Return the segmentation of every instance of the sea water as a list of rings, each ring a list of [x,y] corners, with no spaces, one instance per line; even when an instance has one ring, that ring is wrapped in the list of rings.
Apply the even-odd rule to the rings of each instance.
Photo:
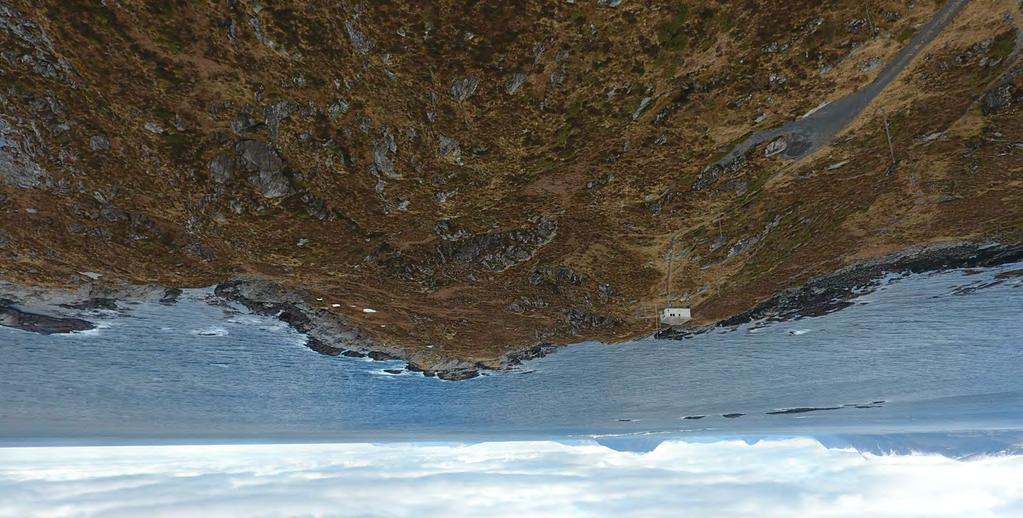
[[[566,347],[515,369],[461,382],[448,382],[415,374],[391,375],[383,371],[403,364],[319,355],[304,346],[305,337],[280,322],[216,300],[208,290],[187,290],[176,305],[122,304],[124,311],[85,313],[100,329],[78,334],[43,336],[0,327],[0,442],[169,440],[314,441],[498,440],[519,438],[598,437],[605,441],[648,435],[756,435],[915,434],[1023,431],[1023,277],[995,276],[1023,267],[1017,264],[977,271],[961,270],[886,279],[879,289],[856,300],[853,306],[828,315],[763,326],[755,324],[719,329],[681,341],[645,339],[618,345],[590,343]]]

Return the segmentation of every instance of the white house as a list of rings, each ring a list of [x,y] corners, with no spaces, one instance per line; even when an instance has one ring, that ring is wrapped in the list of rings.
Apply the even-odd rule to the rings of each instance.
[[[691,310],[688,308],[666,308],[662,310],[660,317],[660,323],[668,325],[680,325],[690,320],[691,318]]]

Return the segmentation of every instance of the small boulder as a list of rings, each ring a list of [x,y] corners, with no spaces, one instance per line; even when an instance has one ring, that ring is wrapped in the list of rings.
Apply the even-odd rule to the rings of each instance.
[[[787,149],[788,145],[787,140],[783,137],[779,137],[781,138],[776,139],[768,144],[765,150],[765,157],[771,157],[777,155],[783,152]]]
[[[475,94],[480,82],[479,78],[474,76],[470,76],[462,79],[453,81],[451,88],[451,94],[457,101],[462,102],[467,100]]]
[[[96,152],[105,153],[109,151],[111,146],[109,139],[107,137],[100,135],[95,135],[90,138],[90,146],[91,150]]]

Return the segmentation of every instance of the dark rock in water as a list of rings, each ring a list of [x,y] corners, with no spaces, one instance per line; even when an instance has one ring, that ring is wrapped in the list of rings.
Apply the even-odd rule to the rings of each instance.
[[[526,361],[543,357],[555,350],[557,346],[547,343],[541,343],[522,351],[510,353],[506,355],[504,364],[509,367],[519,365]]]
[[[729,413],[727,414],[722,414],[722,417],[732,419],[744,416],[746,414],[740,413]]]
[[[706,417],[705,415],[694,415],[690,416],[686,416],[682,418],[685,420],[697,420],[702,419]]]
[[[301,292],[270,282],[258,280],[238,280],[217,285],[213,292],[219,298],[240,303],[256,314],[274,317],[288,324],[298,331],[307,335],[307,347],[323,355],[368,358],[377,361],[401,360],[402,350],[396,349],[377,350],[377,345],[351,326],[339,315],[310,307],[304,303]],[[436,377],[451,381],[465,380],[480,376],[480,371],[489,368],[483,364],[455,359],[448,359],[443,361],[426,365],[409,364],[405,369],[410,372],[419,372],[428,377]]]
[[[258,291],[261,287],[242,281],[234,281],[217,285],[214,290],[215,295],[221,299],[234,301],[240,303],[256,314],[275,317],[303,333],[309,333],[314,327],[314,321],[294,302],[281,300],[288,298],[279,293],[271,293],[278,300],[258,300],[254,297],[265,298],[271,295]],[[343,348],[335,347],[310,335],[306,345],[311,349],[322,354],[333,356],[343,354]],[[262,287],[270,292],[274,290],[268,287]]]
[[[840,409],[842,407],[796,407],[794,408],[781,409],[774,411],[766,412],[767,415],[774,415],[797,414],[819,411],[836,410]]]
[[[1013,270],[1002,272],[996,275],[995,279],[1001,280],[1005,280],[1019,277],[1023,277],[1023,269],[1016,269],[1018,270]]]
[[[375,361],[385,361],[396,360],[400,358],[398,358],[392,355],[382,352],[375,351],[371,351],[366,355],[370,358]]]
[[[95,329],[96,325],[81,319],[65,317],[57,317],[25,312],[14,307],[12,301],[5,299],[0,299],[0,326],[4,326],[46,335],[53,334],[62,334]]]
[[[385,369],[382,371],[388,374],[397,375],[403,374],[404,370],[400,369]]]
[[[475,378],[480,376],[480,370],[487,368],[483,365],[455,359],[449,359],[440,363],[431,365],[428,369],[410,362],[405,369],[411,372],[418,372],[427,377],[436,377],[443,380],[450,381],[460,381]]]
[[[329,356],[338,356],[343,354],[341,350],[326,344],[317,339],[309,337],[305,345],[312,350],[318,353]]]
[[[110,310],[114,311],[118,310],[116,300],[108,298],[91,298],[84,301],[59,305],[62,307],[70,309],[83,310]]]
[[[182,293],[182,289],[172,288],[168,288],[164,293],[159,302],[165,305],[172,305],[177,303],[179,298]]]
[[[463,370],[439,371],[434,374],[440,379],[448,381],[461,381],[478,377],[480,374],[478,370],[472,369],[467,369]]]

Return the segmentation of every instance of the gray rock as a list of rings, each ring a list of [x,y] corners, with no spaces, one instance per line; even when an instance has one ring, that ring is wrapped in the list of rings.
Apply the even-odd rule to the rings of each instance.
[[[276,46],[275,42],[265,35],[262,27],[262,23],[258,16],[254,16],[249,19],[250,28],[252,28],[255,38],[266,47],[270,49],[275,49]]]
[[[360,54],[367,55],[373,47],[373,42],[366,36],[357,29],[352,21],[346,21],[345,26],[347,34],[352,45]]]
[[[265,113],[265,123],[270,133],[272,139],[277,139],[281,122],[290,116],[291,110],[291,104],[287,101],[282,101],[266,107],[264,111]]]
[[[37,74],[47,79],[57,80],[68,83],[72,71],[70,66],[63,60],[58,58],[52,42],[43,28],[6,4],[10,2],[0,3],[0,29],[12,35],[31,51],[27,53],[17,52],[12,50],[3,52],[4,57],[13,64],[17,62],[30,67]],[[18,48],[9,43],[4,48]]]
[[[470,76],[469,77],[453,81],[451,87],[451,95],[461,103],[474,95],[479,85],[480,81],[476,76]]]
[[[104,153],[109,151],[111,146],[109,139],[107,137],[100,135],[95,135],[90,138],[90,149],[96,152]]]
[[[438,246],[438,253],[445,263],[458,263],[469,266],[480,267],[497,272],[503,271],[519,263],[530,260],[536,253],[553,239],[557,232],[557,222],[545,217],[535,217],[530,220],[531,226],[520,229],[473,235],[467,238],[451,242],[445,242]]]
[[[0,117],[0,179],[12,186],[23,189],[37,188],[43,185],[49,175],[33,160],[35,147],[32,142],[28,141],[4,119]]]
[[[614,8],[620,6],[623,0],[598,0],[597,5],[601,7],[609,7]]]
[[[390,156],[391,152],[389,147],[385,142],[381,142],[374,145],[373,154],[374,166],[379,173],[393,179],[401,178],[400,174],[396,173],[394,163]]]
[[[873,70],[881,66],[885,62],[880,58],[875,56],[867,59],[859,66],[862,71],[868,71]]]
[[[234,158],[226,155],[220,155],[212,159],[208,164],[209,171],[213,180],[218,183],[227,183],[232,178],[235,168],[235,162]]]
[[[382,133],[382,140],[375,144],[373,148],[373,169],[378,173],[392,179],[399,179],[403,176],[396,172],[393,157],[398,150],[396,140],[388,128],[383,128]]]
[[[348,112],[350,108],[350,104],[346,101],[339,99],[330,104],[327,109],[327,112],[331,119],[335,120],[344,114]]]
[[[638,120],[639,118],[645,111],[649,106],[652,101],[652,97],[644,97],[640,102],[636,109],[632,115],[632,120]]]
[[[784,74],[779,72],[777,73],[770,73],[768,80],[769,84],[772,89],[777,89],[783,87],[787,83],[787,79]]]
[[[767,54],[772,54],[785,52],[791,46],[786,42],[775,41],[761,47],[761,52]]]
[[[433,232],[442,239],[448,241],[455,241],[467,238],[472,235],[463,228],[459,228],[456,224],[449,220],[439,220],[433,227]]]
[[[265,142],[256,140],[242,140],[236,146],[236,151],[238,155],[252,170],[260,172],[269,172],[273,173],[280,172],[285,165],[277,152],[272,146]]]
[[[515,94],[524,83],[527,79],[527,75],[523,73],[513,73],[509,78],[506,84],[505,92],[511,95]]]
[[[612,327],[619,324],[621,322],[613,317],[595,314],[585,310],[575,309],[570,309],[563,312],[566,321],[569,325],[574,333],[578,333],[585,330]]]
[[[544,309],[549,305],[546,301],[539,299],[532,299],[528,297],[520,297],[518,300],[509,305],[508,310],[514,313],[524,313]]]
[[[441,157],[450,162],[461,164],[462,162],[460,144],[457,140],[441,135],[439,139],[439,153]]]
[[[987,115],[999,112],[1012,104],[1014,95],[1014,89],[1012,84],[1004,84],[986,92],[982,99],[982,112]]]
[[[177,303],[179,298],[183,293],[181,289],[175,288],[167,288],[164,292],[159,301],[160,304],[167,305],[172,305]]]
[[[271,146],[265,142],[254,140],[243,140],[236,145],[236,152],[243,164],[248,170],[257,174],[250,178],[250,182],[259,189],[265,198],[274,198],[286,196],[293,192],[290,182],[283,173],[284,163],[277,151]]]
[[[236,116],[231,122],[230,126],[233,132],[240,136],[258,127],[259,123],[254,119],[248,109],[247,107],[240,112]]]
[[[847,22],[847,32],[854,34],[858,34],[864,32],[866,32],[869,26],[869,21],[865,18],[857,18]]]
[[[0,326],[10,327],[30,332],[47,335],[52,334],[62,334],[93,329],[95,325],[84,320],[73,318],[52,316],[27,312],[14,307],[14,302],[6,299],[0,299]]]
[[[546,267],[538,269],[531,273],[529,280],[530,284],[537,286],[545,284],[557,288],[572,286],[578,286],[585,282],[585,277],[570,267],[566,266],[560,266],[556,268]]]
[[[788,146],[786,139],[782,137],[773,141],[768,144],[765,150],[765,157],[771,157],[779,154],[786,150]]]

